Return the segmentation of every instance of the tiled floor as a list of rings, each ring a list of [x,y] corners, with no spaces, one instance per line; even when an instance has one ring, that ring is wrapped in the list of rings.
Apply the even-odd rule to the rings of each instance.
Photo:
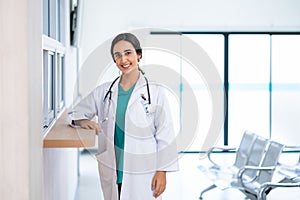
[[[199,160],[198,154],[184,154],[179,158],[180,167],[180,171],[168,174],[167,179],[167,188],[163,196],[163,200],[197,200],[201,191],[212,184],[210,180],[196,167],[200,165],[207,165],[208,163],[207,159],[203,159]],[[80,180],[77,193],[76,200],[103,200],[102,196],[97,168],[97,162],[92,153],[83,153],[80,158]],[[245,197],[242,193],[235,189],[230,189],[223,191],[217,188],[207,193],[206,192],[203,199],[226,200],[234,200],[245,199]],[[290,188],[286,189],[275,189],[268,195],[268,199],[273,200],[279,200],[286,199],[293,200],[300,199],[300,188]],[[217,154],[218,161],[222,162],[226,161],[228,165],[234,160],[233,154],[225,156],[222,154]]]
[[[76,197],[75,200],[104,200],[101,190],[99,177],[98,172],[98,168],[96,159],[94,156],[95,153],[92,151],[86,151],[86,150],[81,153],[79,164],[80,162],[80,170],[79,168],[80,175],[79,180]]]

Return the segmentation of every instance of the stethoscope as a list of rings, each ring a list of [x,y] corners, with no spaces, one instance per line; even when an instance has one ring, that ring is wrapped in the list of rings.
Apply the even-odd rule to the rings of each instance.
[[[104,114],[105,117],[103,118],[102,122],[104,122],[108,120],[108,115],[111,104],[112,98],[112,88],[116,82],[120,77],[120,76],[116,78],[111,84],[108,91],[106,93],[103,100],[104,104],[104,107],[107,107],[105,106],[107,103],[107,98],[108,100],[108,105],[105,113]],[[148,102],[146,102],[147,100],[143,93],[141,96],[142,100],[144,101],[143,104],[145,111],[147,114],[150,113],[151,109],[151,99],[149,86],[148,79],[144,76],[145,81],[146,83],[148,99]]]

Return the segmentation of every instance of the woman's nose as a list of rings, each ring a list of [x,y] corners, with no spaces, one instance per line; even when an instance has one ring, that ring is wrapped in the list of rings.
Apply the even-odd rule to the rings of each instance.
[[[121,60],[122,62],[127,60],[127,55],[123,54],[121,56]]]

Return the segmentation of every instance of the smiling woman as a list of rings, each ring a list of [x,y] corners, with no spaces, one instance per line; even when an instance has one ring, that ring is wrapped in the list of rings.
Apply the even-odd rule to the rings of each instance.
[[[148,81],[139,68],[139,62],[142,57],[142,50],[139,42],[135,35],[128,33],[122,33],[115,37],[111,45],[111,56],[117,67],[121,72],[121,76],[110,82],[100,85],[85,98],[69,113],[70,121],[75,125],[88,129],[96,129],[99,133],[98,140],[98,153],[96,156],[98,161],[101,185],[105,200],[148,200],[161,199],[161,194],[166,190],[166,172],[178,170],[177,155],[177,151],[174,128],[168,100],[165,94],[165,87],[159,84]],[[98,116],[98,123],[91,121],[94,116]]]
[[[112,42],[111,49],[111,54],[114,61],[119,69],[122,73],[130,71],[127,69],[131,68],[135,69],[136,67],[139,68],[138,64],[140,60],[142,57],[142,50],[140,44],[140,43],[136,37],[132,34],[128,33],[124,34],[120,34],[116,37],[114,39]]]
[[[137,73],[139,71],[135,69],[138,69],[138,60],[140,60],[141,55],[136,53],[136,51],[132,48],[134,48],[130,42],[124,41],[120,41],[115,44],[114,49],[113,57],[116,64],[118,68],[122,73],[124,75],[125,75],[131,71],[136,70]]]

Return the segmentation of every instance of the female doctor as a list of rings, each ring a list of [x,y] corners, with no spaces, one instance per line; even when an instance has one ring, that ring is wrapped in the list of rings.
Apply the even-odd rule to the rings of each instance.
[[[100,85],[71,110],[69,114],[69,118],[74,126],[79,126],[86,129],[95,129],[98,135],[98,150],[97,159],[102,190],[105,200],[145,200],[162,199],[161,195],[164,191],[166,187],[166,172],[174,171],[178,171],[177,154],[175,136],[167,99],[164,93],[164,87],[156,83],[149,82],[140,69],[138,64],[142,56],[142,50],[139,41],[133,34],[127,33],[123,33],[116,36],[112,42],[111,47],[111,55],[116,65],[121,72],[121,76],[111,82]],[[90,120],[96,116],[98,119],[98,123]]]

